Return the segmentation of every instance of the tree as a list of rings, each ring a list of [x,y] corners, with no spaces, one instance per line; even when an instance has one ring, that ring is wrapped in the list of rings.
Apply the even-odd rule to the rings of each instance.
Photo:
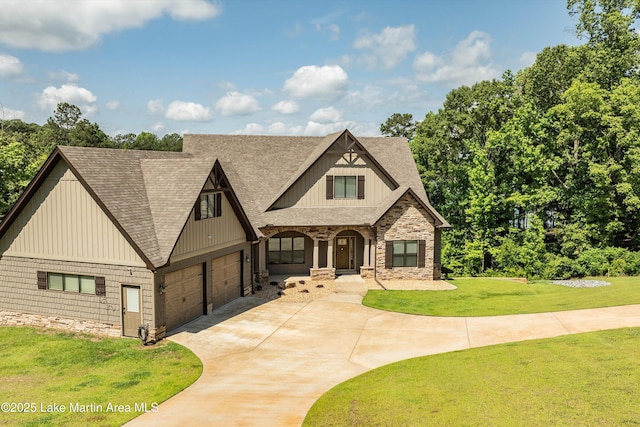
[[[587,44],[582,47],[588,54],[588,65],[582,74],[588,82],[597,82],[602,88],[609,89],[619,83],[623,77],[633,77],[638,75],[638,64],[640,52],[640,35],[631,27],[640,16],[640,0],[568,0],[567,4],[570,15],[577,16],[576,33],[579,37],[587,37]]]
[[[412,114],[404,114],[394,113],[384,123],[380,125],[380,131],[382,135],[393,137],[403,137],[411,140],[414,135],[417,123],[413,119]]]

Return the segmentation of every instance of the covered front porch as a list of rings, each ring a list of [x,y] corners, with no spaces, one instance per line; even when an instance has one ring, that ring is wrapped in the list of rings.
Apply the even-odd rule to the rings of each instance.
[[[256,280],[261,283],[267,282],[269,275],[280,274],[303,274],[308,275],[314,280],[323,280],[332,279],[341,274],[359,274],[364,278],[373,277],[375,266],[375,233],[373,228],[369,226],[341,226],[337,227],[267,227],[261,230],[265,236],[254,247],[254,253]]]

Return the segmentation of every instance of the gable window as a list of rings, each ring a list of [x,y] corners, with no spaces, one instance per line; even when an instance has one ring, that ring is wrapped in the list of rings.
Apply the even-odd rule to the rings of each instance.
[[[326,185],[327,183],[327,199],[364,199],[364,175],[354,176],[336,176],[328,175]]]
[[[199,203],[196,204],[195,213],[195,219],[198,220],[209,218],[220,217],[221,215],[221,193],[207,193],[202,195],[201,193]]]
[[[269,264],[302,264],[305,262],[304,241],[304,237],[282,237],[280,238],[270,238],[268,242],[268,260]]]
[[[97,294],[96,289],[96,278],[97,277],[71,274],[55,273],[46,273],[46,289],[88,294]]]
[[[425,267],[425,240],[398,240],[394,241],[386,241],[385,268],[406,267]]]

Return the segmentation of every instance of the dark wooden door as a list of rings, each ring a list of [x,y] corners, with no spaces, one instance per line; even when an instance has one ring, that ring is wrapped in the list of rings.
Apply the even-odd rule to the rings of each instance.
[[[352,240],[348,237],[336,237],[336,269],[348,269],[352,268],[350,260],[351,256],[350,255],[350,241]]]

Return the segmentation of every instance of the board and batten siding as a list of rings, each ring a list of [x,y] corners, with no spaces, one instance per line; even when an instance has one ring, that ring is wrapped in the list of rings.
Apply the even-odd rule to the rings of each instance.
[[[348,154],[343,155],[333,154],[325,154],[305,172],[295,184],[281,196],[275,204],[274,208],[317,206],[376,206],[393,191],[394,186],[374,164],[366,157],[353,154],[353,162],[349,162]],[[327,199],[326,190],[326,175],[341,176],[364,176],[365,199]]]
[[[220,217],[208,218],[196,221],[193,209],[172,254],[171,258],[171,262],[179,261],[184,259],[245,242],[246,240],[246,234],[242,226],[228,200],[223,192],[221,200],[222,213]]]
[[[26,258],[3,255],[0,259],[0,308],[14,312],[57,317],[61,326],[68,322],[64,319],[80,319],[114,326],[117,336],[120,336],[122,313],[120,301],[122,284],[141,286],[142,323],[149,323],[151,327],[155,326],[153,302],[153,273],[144,267],[132,267],[94,263]],[[105,296],[75,292],[39,289],[37,271],[52,272],[105,277]]]
[[[0,254],[19,257],[50,259],[65,261],[98,262],[102,264],[141,266],[146,265],[141,258],[71,171],[64,161],[60,160],[0,241]]]

